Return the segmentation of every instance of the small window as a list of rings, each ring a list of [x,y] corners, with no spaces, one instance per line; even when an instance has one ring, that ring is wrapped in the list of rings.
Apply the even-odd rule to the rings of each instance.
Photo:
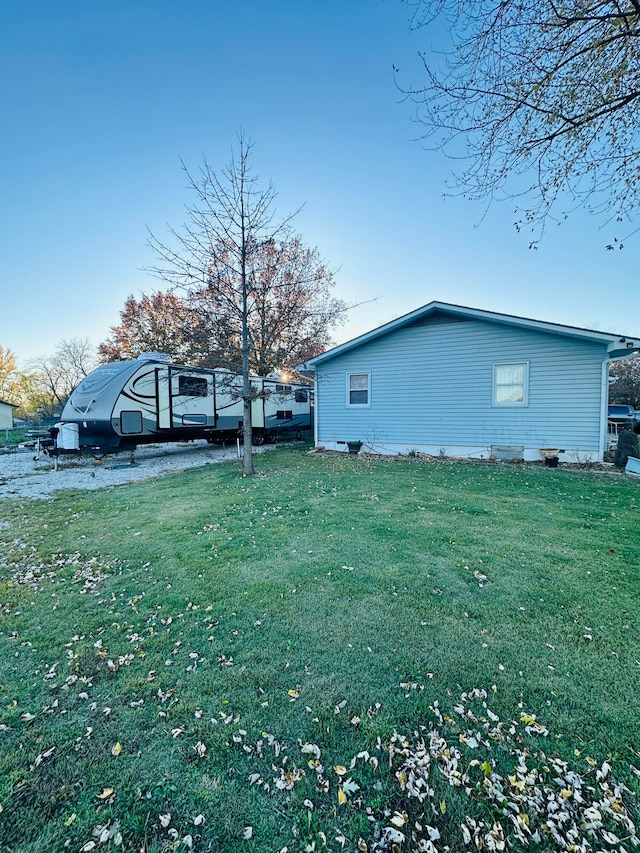
[[[203,377],[199,377],[180,374],[178,377],[178,395],[182,396],[197,397],[208,397],[208,386],[207,379]]]
[[[276,393],[289,393],[293,390],[291,385],[281,384],[276,384],[275,389]]]
[[[510,407],[528,405],[528,381],[529,365],[527,361],[521,363],[493,364],[493,405]]]
[[[131,434],[139,434],[143,432],[143,419],[141,411],[121,411],[121,421],[120,421],[122,433],[126,435]]]
[[[362,373],[347,373],[347,406],[364,406],[366,407],[370,405],[369,395],[370,375],[369,371]]]
[[[292,420],[293,415],[291,410],[277,410],[276,416],[277,420]]]
[[[308,395],[306,390],[302,389],[295,390],[295,402],[300,403],[304,403],[308,402]]]

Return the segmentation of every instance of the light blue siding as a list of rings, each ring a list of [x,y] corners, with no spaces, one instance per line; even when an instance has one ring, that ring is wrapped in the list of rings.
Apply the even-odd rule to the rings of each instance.
[[[493,444],[510,444],[536,448],[549,447],[578,451],[599,451],[601,422],[602,364],[607,357],[606,344],[481,320],[433,316],[411,326],[400,328],[317,365],[318,443],[357,440],[378,444],[395,443],[411,446],[429,445],[489,447]],[[494,363],[529,362],[528,405],[521,407],[493,407],[493,367]],[[370,372],[370,407],[361,409],[346,406],[346,376],[348,372]]]

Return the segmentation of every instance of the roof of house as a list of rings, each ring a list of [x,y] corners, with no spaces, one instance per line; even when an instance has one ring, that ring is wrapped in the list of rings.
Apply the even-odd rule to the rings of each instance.
[[[19,408],[17,404],[14,404],[10,403],[7,401],[0,399],[0,404],[2,404],[10,406],[13,408]]]
[[[640,350],[640,337],[631,338],[627,336],[542,321],[436,301],[432,301],[426,305],[331,349],[305,362],[304,368],[315,369],[316,365],[398,330],[437,313],[442,313],[463,318],[481,320],[512,326],[602,343],[606,345],[609,358],[619,358]]]

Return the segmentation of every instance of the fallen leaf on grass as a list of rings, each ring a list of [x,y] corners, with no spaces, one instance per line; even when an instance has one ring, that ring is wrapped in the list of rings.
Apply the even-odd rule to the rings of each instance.
[[[243,837],[246,841],[247,840],[251,839],[253,836],[253,827],[251,826],[246,826],[244,829],[243,833]]]
[[[56,748],[55,745],[37,756],[33,764],[30,769],[33,770],[42,764],[46,760],[51,757]]]
[[[353,781],[351,777],[342,784],[342,790],[348,795],[353,794],[358,791],[360,787],[357,783]]]
[[[116,744],[112,747],[111,752],[112,755],[116,757],[120,755],[122,750],[122,746],[120,742],[116,742]]]
[[[101,793],[97,795],[98,799],[104,802],[110,802],[114,799],[116,794],[115,790],[111,787],[104,787]]]

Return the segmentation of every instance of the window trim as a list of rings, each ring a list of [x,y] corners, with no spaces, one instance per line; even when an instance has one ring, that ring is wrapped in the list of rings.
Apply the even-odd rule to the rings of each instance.
[[[362,409],[371,407],[371,371],[361,370],[355,370],[346,372],[346,408],[353,408]],[[367,378],[367,403],[352,403],[350,397],[351,388],[350,385],[350,380],[351,376],[361,376],[366,374]]]
[[[498,362],[493,362],[492,395],[492,406],[496,408],[519,408],[528,407],[529,403],[529,384],[530,362],[526,360],[524,361]],[[522,386],[523,392],[521,401],[497,401],[497,390],[498,388],[497,379],[498,368],[520,366],[524,367],[524,376]]]

